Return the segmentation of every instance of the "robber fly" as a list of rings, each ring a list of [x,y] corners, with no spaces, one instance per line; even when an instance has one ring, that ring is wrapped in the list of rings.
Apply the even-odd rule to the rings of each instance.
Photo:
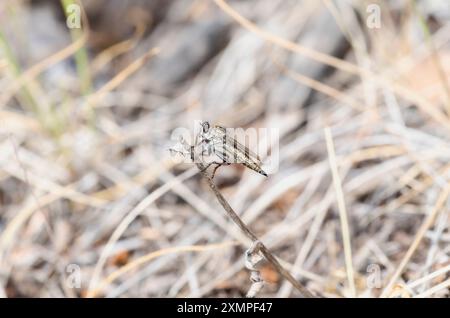
[[[216,169],[223,165],[228,165],[232,163],[239,163],[267,177],[267,173],[261,168],[262,163],[258,155],[254,153],[247,147],[238,142],[235,136],[229,135],[226,128],[216,125],[211,127],[209,122],[201,122],[201,130],[199,134],[200,140],[195,144],[201,145],[203,150],[206,150],[208,154],[213,154],[220,158],[223,162],[213,162],[208,164],[206,168],[214,164],[216,165],[212,175],[214,176]],[[191,159],[194,155],[194,147],[191,147]]]

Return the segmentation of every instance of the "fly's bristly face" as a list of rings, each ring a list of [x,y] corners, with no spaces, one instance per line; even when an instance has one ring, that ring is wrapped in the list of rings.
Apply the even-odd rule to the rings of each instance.
[[[210,126],[209,122],[206,121],[201,123],[202,128],[202,132],[205,133],[207,133],[209,131],[210,127]]]
[[[205,141],[207,142],[214,138],[214,130],[211,126],[209,122],[206,121],[201,123],[201,127],[200,138],[202,142]]]

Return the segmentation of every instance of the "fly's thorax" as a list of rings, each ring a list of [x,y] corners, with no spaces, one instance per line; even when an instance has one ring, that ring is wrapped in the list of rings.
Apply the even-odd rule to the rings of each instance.
[[[226,129],[223,129],[225,128],[218,126],[216,126],[209,130],[209,134],[211,137],[212,138],[221,138],[226,135]]]
[[[225,134],[222,130],[217,128],[218,127],[212,127],[214,128],[210,128],[207,132],[203,132],[202,131],[201,136],[204,141],[210,142],[211,141],[215,143],[219,142],[223,137]]]

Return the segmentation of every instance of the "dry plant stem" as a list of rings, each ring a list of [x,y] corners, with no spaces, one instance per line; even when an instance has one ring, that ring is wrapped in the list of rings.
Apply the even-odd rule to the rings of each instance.
[[[324,131],[329,159],[332,176],[337,199],[341,228],[344,250],[347,277],[351,294],[351,297],[356,298],[356,289],[355,284],[353,263],[352,258],[351,245],[350,232],[347,212],[342,187],[342,182],[340,178],[335,155],[334,144],[330,128],[326,127]]]
[[[259,242],[260,251],[269,263],[276,269],[278,273],[291,283],[301,294],[304,298],[315,298],[315,296],[304,286],[299,282],[280,264],[276,258],[269,250],[245,224],[236,213],[225,199],[216,186],[205,170],[204,165],[200,163],[196,163],[198,168],[219,202],[222,206],[228,215],[233,221],[249,239],[251,239],[253,243]]]
[[[389,282],[383,291],[380,297],[383,298],[388,297],[389,294],[394,286],[395,283],[402,273],[413,255],[416,251],[420,243],[429,229],[434,223],[438,214],[442,211],[445,204],[450,194],[450,183],[441,192],[433,209],[423,222],[417,233],[415,238],[396,270],[390,279]]]

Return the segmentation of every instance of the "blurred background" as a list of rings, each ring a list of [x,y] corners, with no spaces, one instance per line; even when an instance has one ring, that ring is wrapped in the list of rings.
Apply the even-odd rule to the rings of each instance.
[[[279,130],[279,171],[266,178],[237,164],[220,168],[214,180],[230,204],[287,269],[308,288],[327,297],[449,297],[450,280],[449,186],[450,174],[450,9],[448,0],[343,1],[281,0],[113,0],[0,1],[0,297],[243,297],[251,286],[243,255],[251,242],[231,223],[193,164],[177,164],[169,154],[173,129],[192,126],[194,120],[206,120],[229,127],[265,127]],[[265,284],[258,297],[299,297],[298,292],[264,261],[260,268]],[[331,128],[327,148],[324,127]]]

